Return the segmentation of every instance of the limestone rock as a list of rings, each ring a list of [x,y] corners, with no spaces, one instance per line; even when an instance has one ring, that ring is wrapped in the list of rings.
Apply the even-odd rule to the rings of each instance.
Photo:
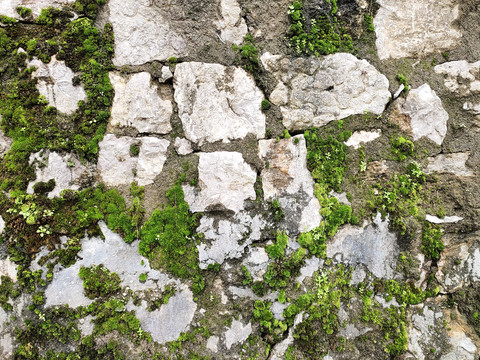
[[[252,217],[244,212],[240,212],[228,219],[224,219],[207,215],[201,218],[197,232],[204,234],[204,241],[197,246],[199,254],[200,268],[205,269],[211,264],[221,264],[227,259],[240,258],[243,254],[245,248],[253,242],[261,239],[261,230],[266,225],[264,220],[259,215]]]
[[[13,142],[13,140],[5,135],[3,131],[1,129],[0,132],[0,158],[4,156],[10,149]],[[1,115],[0,117],[0,122],[1,120]]]
[[[358,149],[361,145],[361,144],[373,141],[381,136],[381,131],[379,128],[378,130],[372,131],[358,131],[353,133],[345,144],[346,145],[355,149]]]
[[[111,125],[130,126],[135,128],[142,133],[150,133],[165,134],[171,131],[170,119],[173,109],[171,101],[164,99],[159,95],[157,86],[151,83],[151,78],[150,74],[146,72],[142,72],[129,76],[123,76],[117,72],[111,72],[109,76],[115,91],[115,96],[113,102],[111,120]]]
[[[460,221],[464,219],[463,218],[458,216],[446,216],[443,218],[439,218],[435,216],[429,215],[427,213],[425,220],[431,223],[439,224],[446,223],[455,223]]]
[[[263,277],[267,270],[270,262],[270,259],[264,247],[249,247],[250,252],[247,257],[245,257],[242,263],[247,268],[251,275],[254,282],[257,281],[262,281]]]
[[[425,170],[425,173],[430,174],[435,172],[442,173],[450,173],[454,174],[458,176],[474,176],[474,172],[466,166],[466,161],[468,160],[470,153],[453,153],[451,154],[441,154],[434,157],[428,157],[428,165]]]
[[[42,9],[50,7],[61,8],[66,5],[70,5],[76,2],[73,0],[0,0],[0,15],[4,15],[16,18],[21,19],[20,15],[17,13],[16,8],[20,6],[26,7],[31,9],[34,16],[38,16]]]
[[[423,1],[411,0],[400,1],[392,0],[377,0],[380,7],[373,21],[376,34],[376,44],[378,55],[380,59],[409,57],[414,56],[423,56],[435,52],[449,49],[456,45],[461,36],[460,32],[454,28],[453,23],[459,16],[459,5],[453,0],[427,0]]]
[[[253,78],[240,68],[234,67],[227,67],[217,64],[210,64],[195,62],[177,64],[174,76],[175,100],[178,105],[179,115],[182,122],[186,138],[200,146],[205,142],[213,142],[220,141],[227,142],[231,140],[244,138],[248,134],[254,134],[258,139],[265,135],[265,116],[261,110],[262,93],[256,86]]]
[[[50,63],[46,64],[36,58],[28,62],[27,66],[34,66],[37,68],[32,74],[33,77],[38,78],[37,87],[40,94],[44,96],[50,105],[56,107],[61,112],[68,114],[74,113],[78,107],[78,101],[86,100],[87,96],[82,86],[74,86],[72,80],[75,75],[71,69],[65,65],[65,61],[58,61],[55,56],[52,56]]]
[[[192,145],[187,139],[176,137],[174,145],[176,150],[179,155],[187,155],[193,152]]]
[[[306,143],[302,134],[289,139],[283,139],[277,142],[276,140],[263,140],[259,141],[259,155],[265,162],[269,164],[261,173],[264,196],[264,200],[270,200],[277,199],[285,212],[286,221],[295,224],[298,232],[308,231],[318,226],[322,218],[319,213],[320,205],[313,192],[314,188],[314,183],[310,173],[307,168],[306,163],[306,156],[307,154]]]
[[[239,343],[243,343],[248,337],[252,333],[252,329],[251,322],[244,326],[241,321],[234,319],[232,322],[231,327],[226,331],[225,336],[225,344],[228,350],[234,344]]]
[[[256,181],[256,173],[244,160],[241,153],[235,152],[215,152],[211,153],[200,153],[198,169],[199,177],[199,190],[189,185],[183,185],[185,199],[189,205],[192,212],[198,212],[209,211],[219,209],[237,212],[244,208],[244,201],[249,199],[254,200],[256,196],[254,185]]]
[[[248,29],[244,19],[241,16],[241,10],[239,5],[236,0],[220,0],[221,10],[222,19],[215,24],[220,31],[220,37],[223,41],[239,45],[243,42],[243,39],[247,33]]]
[[[457,93],[463,96],[469,95],[473,92],[478,93],[480,90],[480,82],[477,78],[480,70],[480,61],[473,63],[469,63],[464,60],[448,62],[435,66],[434,71],[439,74],[443,74],[445,76],[444,81],[445,86],[449,91]]]
[[[89,165],[86,166],[82,164],[76,155],[66,154],[61,155],[60,153],[46,151],[45,153],[39,152],[30,155],[30,164],[36,164],[36,180],[30,182],[26,192],[32,194],[34,191],[33,187],[36,182],[47,182],[51,179],[55,179],[55,188],[48,193],[48,197],[52,198],[60,195],[61,191],[68,189],[77,190],[81,188],[82,182],[88,182],[94,169]]]
[[[0,260],[0,276],[6,276],[10,278],[13,282],[17,282],[17,265],[11,261],[10,262],[10,258],[7,257],[6,259]]]
[[[218,349],[219,337],[215,336],[210,336],[206,344],[206,348],[214,352],[214,353],[218,352]]]
[[[423,137],[427,137],[438,145],[442,144],[446,134],[447,130],[448,113],[443,108],[441,100],[427,83],[417,88],[410,91],[405,102],[401,106],[401,111],[410,116],[411,120],[410,124],[414,141]]]
[[[378,278],[391,278],[395,273],[396,262],[400,251],[395,234],[390,232],[388,228],[389,223],[388,219],[382,220],[381,215],[378,213],[373,223],[363,228],[354,227],[349,225],[342,227],[327,246],[327,256],[352,265],[363,264]]]
[[[127,185],[136,180],[140,186],[152,184],[154,180],[161,172],[166,159],[166,155],[170,141],[163,139],[159,139],[155,137],[147,137],[135,138],[124,136],[118,138],[112,134],[106,134],[99,145],[100,150],[97,168],[103,182],[110,186]],[[139,146],[139,152],[138,157],[133,155],[130,150],[132,146]]]
[[[290,130],[301,130],[316,126],[322,126],[333,120],[342,119],[354,114],[362,114],[366,111],[378,114],[382,113],[391,96],[388,89],[389,85],[387,78],[381,74],[370,64],[365,60],[360,60],[351,54],[341,53],[327,56],[323,59],[313,58],[290,58],[264,53],[260,59],[267,71],[271,72],[278,82],[270,98],[273,104],[280,106],[283,117],[283,123]]]

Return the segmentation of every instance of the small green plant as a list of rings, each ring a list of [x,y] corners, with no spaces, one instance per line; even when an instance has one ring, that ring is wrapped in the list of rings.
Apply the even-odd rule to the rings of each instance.
[[[365,14],[364,21],[367,31],[372,32],[376,31],[373,23],[373,16],[369,14]]]
[[[407,139],[402,136],[398,136],[391,139],[391,146],[392,144],[391,152],[393,156],[393,160],[398,161],[404,161],[408,157],[414,156],[414,151],[415,147],[413,142]]]
[[[264,112],[265,111],[269,109],[270,109],[271,105],[270,101],[266,99],[263,99],[261,103],[261,108]]]
[[[234,45],[233,49],[239,53],[240,57],[239,61],[244,69],[252,73],[256,73],[259,69],[258,50],[255,45],[253,36],[251,34],[247,34],[244,38],[244,42],[242,46],[238,46]],[[264,103],[262,100],[262,110],[268,110],[264,108]]]
[[[140,146],[137,144],[135,144],[130,146],[130,153],[133,157],[137,157],[139,155],[140,151]]]
[[[430,259],[437,260],[440,258],[440,252],[444,249],[444,245],[441,239],[442,235],[441,229],[439,227],[432,224],[427,223],[423,225],[422,237],[422,241],[421,248],[422,252],[426,255],[426,257]]]
[[[405,76],[406,75],[401,74],[397,74],[396,77],[396,79],[399,83],[404,85],[404,88],[403,93],[407,93],[409,91],[409,87],[408,82]]]
[[[79,273],[80,278],[83,280],[83,284],[86,296],[91,299],[94,299],[98,297],[107,297],[116,294],[120,288],[120,279],[118,274],[110,272],[104,265],[93,266],[87,267],[81,266]]]
[[[141,283],[145,283],[147,280],[147,273],[142,273],[141,275],[140,273],[139,280]]]
[[[167,61],[170,66],[176,65],[178,63],[178,59],[175,57],[169,57]]]
[[[278,200],[279,199],[274,199],[271,204],[270,207],[270,209],[273,214],[273,218],[275,222],[278,222],[283,220],[285,216],[285,214]]]
[[[11,25],[16,23],[18,21],[14,18],[12,18],[4,15],[0,15],[0,22],[6,25]]]
[[[16,9],[16,12],[23,18],[27,18],[31,16],[32,12],[32,10],[28,8],[22,6],[18,6]]]
[[[243,274],[244,278],[244,279],[242,282],[243,285],[248,285],[252,283],[253,281],[253,279],[249,271],[246,266],[242,266],[241,270]]]

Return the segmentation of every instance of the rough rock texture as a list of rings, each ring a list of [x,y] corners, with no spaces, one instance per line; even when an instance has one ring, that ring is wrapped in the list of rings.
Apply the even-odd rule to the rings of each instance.
[[[401,106],[401,111],[411,117],[410,125],[414,141],[423,137],[427,137],[438,145],[442,144],[447,131],[447,123],[449,116],[442,106],[442,101],[430,87],[427,83],[417,88],[409,91],[406,101]]]
[[[239,5],[236,0],[220,0],[221,12],[221,20],[215,23],[217,27],[220,31],[220,37],[223,41],[239,45],[243,42],[243,39],[247,33],[248,29],[244,19],[241,16],[241,10]]]
[[[7,259],[0,260],[0,276],[7,276],[15,282],[17,281],[17,265],[11,261],[10,262],[10,258],[5,258]]]
[[[390,232],[388,228],[388,219],[382,220],[378,213],[373,223],[363,228],[354,227],[349,225],[342,228],[327,245],[327,256],[353,265],[360,264],[364,264],[376,277],[383,278],[391,278],[395,272],[396,261],[399,253],[399,248],[395,234]]]
[[[425,170],[426,173],[429,174],[436,172],[441,173],[450,173],[454,174],[458,176],[473,176],[474,172],[466,166],[466,161],[468,160],[470,153],[454,153],[452,154],[441,154],[434,157],[428,157],[428,164]]]
[[[13,142],[11,138],[7,137],[0,129],[0,157],[2,157],[10,150],[12,143]],[[1,120],[1,115],[0,117],[0,122]]]
[[[453,23],[459,16],[459,6],[454,0],[428,0],[424,1],[410,0],[403,1],[389,0],[377,0],[380,7],[373,21],[375,27],[377,52],[380,59],[409,57],[410,56],[423,56],[438,51],[447,50],[453,47],[462,36],[460,32],[454,27]]]
[[[52,56],[50,63],[46,64],[36,58],[28,62],[28,66],[34,66],[37,68],[31,75],[38,79],[37,88],[41,95],[43,95],[50,105],[56,107],[61,112],[68,114],[73,114],[78,107],[78,102],[87,98],[86,93],[81,86],[74,86],[72,80],[75,75],[71,69],[65,65],[65,61],[58,61],[55,56]]]
[[[254,188],[254,184],[256,180],[256,173],[244,160],[241,153],[236,152],[215,152],[211,153],[200,153],[198,169],[199,177],[199,187],[195,188],[190,185],[183,185],[185,199],[193,212],[220,210],[230,210],[237,212],[244,208],[244,201],[249,199],[254,200],[256,196]]]
[[[240,68],[234,67],[227,67],[217,64],[210,64],[195,62],[177,64],[174,76],[175,100],[178,105],[179,116],[182,122],[186,138],[200,146],[205,142],[214,142],[218,141],[229,142],[230,140],[243,138],[248,134],[253,134],[258,138],[262,138],[265,134],[265,117],[261,110],[262,93],[256,86],[253,78]]]
[[[222,264],[226,259],[239,258],[243,255],[244,249],[254,241],[260,240],[261,232],[265,225],[265,221],[258,215],[253,218],[244,212],[240,212],[230,219],[220,219],[213,216],[204,216],[201,220],[196,232],[204,234],[204,241],[197,246],[199,253],[200,267],[205,270],[209,264]]]
[[[35,181],[31,181],[28,186],[27,193],[34,193],[33,185],[38,182],[47,182],[53,178],[55,181],[55,186],[53,190],[48,193],[48,197],[52,198],[60,195],[61,191],[68,189],[77,190],[81,188],[82,183],[87,183],[91,182],[92,173],[94,169],[90,164],[86,166],[81,163],[77,156],[70,154],[60,154],[56,152],[38,152],[30,156],[30,164],[36,164],[36,177]]]
[[[358,149],[362,144],[373,141],[381,136],[381,131],[379,128],[378,130],[372,131],[358,131],[353,133],[350,137],[345,143],[345,145],[353,147],[354,149]]]
[[[0,14],[21,19],[20,15],[17,13],[16,8],[19,6],[27,7],[31,9],[34,16],[38,16],[42,9],[49,7],[62,8],[63,6],[75,3],[75,0],[0,0]]]
[[[463,59],[459,61],[454,61],[448,62],[435,66],[434,70],[436,73],[444,75],[444,82],[445,86],[449,91],[457,93],[464,96],[472,93],[472,92],[476,93],[480,92],[480,78],[478,81],[477,79],[480,69],[480,61],[473,63],[469,63]]]
[[[285,213],[286,221],[291,222],[296,226],[298,232],[308,231],[318,226],[322,218],[319,213],[320,207],[318,200],[313,194],[314,184],[311,175],[306,166],[306,156],[307,152],[305,140],[302,134],[288,139],[283,139],[277,142],[276,140],[263,140],[259,141],[259,155],[269,166],[264,169],[261,174],[264,195],[264,199],[270,201],[277,198]]]
[[[110,72],[109,77],[115,92],[115,96],[113,102],[111,120],[111,125],[130,126],[135,128],[142,133],[150,133],[165,134],[171,131],[170,119],[173,109],[171,101],[164,99],[159,95],[157,86],[151,83],[151,75],[146,72],[142,72],[129,76],[124,76],[117,72]]]
[[[261,58],[263,65],[277,79],[278,84],[270,96],[270,101],[280,107],[283,117],[283,123],[290,130],[300,130],[315,126],[322,126],[333,120],[342,119],[354,114],[362,114],[367,111],[377,114],[382,113],[391,96],[388,90],[389,84],[387,78],[379,72],[365,60],[360,60],[351,54],[341,53],[327,56],[323,59],[311,58],[294,58],[290,59],[282,56],[265,53]]]
[[[176,137],[174,145],[176,150],[179,155],[187,155],[193,152],[192,146],[191,142],[186,139]]]
[[[228,350],[233,345],[245,341],[252,332],[252,328],[251,323],[244,325],[241,321],[233,319],[231,326],[226,332],[225,335],[225,344]]]
[[[163,139],[159,139],[155,137],[146,137],[136,138],[125,136],[117,138],[114,134],[107,134],[99,145],[100,149],[97,169],[103,181],[108,185],[116,185],[129,184],[133,181],[137,181],[139,185],[143,186],[148,185],[153,183],[156,176],[160,174],[166,159],[166,155],[170,141]],[[131,152],[131,146],[139,146],[139,152],[138,156],[134,156]]]

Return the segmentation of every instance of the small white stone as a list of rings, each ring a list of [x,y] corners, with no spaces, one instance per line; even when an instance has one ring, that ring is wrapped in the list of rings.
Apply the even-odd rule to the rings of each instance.
[[[442,219],[435,216],[429,215],[427,213],[426,217],[426,221],[437,224],[448,223],[455,223],[460,221],[464,219],[463,218],[458,216],[446,216]]]
[[[373,141],[381,136],[381,131],[379,128],[378,130],[372,131],[358,131],[353,133],[345,144],[346,145],[355,149],[358,149],[361,145],[361,144]]]
[[[174,144],[176,150],[179,155],[187,155],[193,152],[193,150],[191,142],[186,139],[177,137]]]
[[[212,351],[213,352],[218,352],[218,348],[219,338],[216,336],[210,336],[207,341],[206,346],[206,348]]]
[[[241,321],[233,319],[231,326],[226,332],[225,335],[225,344],[228,350],[230,349],[233,344],[240,343],[244,342],[252,332],[252,328],[251,323],[244,325]]]

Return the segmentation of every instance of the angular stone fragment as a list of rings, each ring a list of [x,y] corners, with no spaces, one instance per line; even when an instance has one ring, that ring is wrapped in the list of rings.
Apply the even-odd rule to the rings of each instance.
[[[401,106],[401,111],[405,114],[409,115],[411,119],[410,125],[414,141],[423,137],[427,137],[438,145],[442,144],[447,131],[447,122],[449,118],[448,114],[444,109],[441,100],[427,83],[417,88],[409,91],[406,101]]]
[[[234,344],[239,343],[243,343],[248,337],[252,333],[252,329],[251,322],[244,326],[241,321],[234,319],[230,327],[225,334],[225,344],[228,350]]]
[[[196,212],[216,210],[230,210],[237,212],[244,208],[244,201],[249,199],[254,200],[256,196],[254,188],[254,184],[256,180],[256,173],[244,160],[241,153],[235,152],[215,152],[211,153],[200,153],[198,169],[199,177],[199,188],[197,189],[189,185],[184,185],[183,188],[186,202],[188,203],[192,212]]]
[[[10,149],[13,142],[13,140],[5,135],[3,131],[1,129],[0,132],[0,157],[3,157]],[[1,120],[2,119],[0,115],[0,122]]]
[[[223,41],[239,45],[243,42],[243,39],[247,33],[248,29],[244,19],[241,16],[241,10],[239,5],[236,0],[220,0],[221,12],[222,19],[216,22],[216,26],[220,31],[220,37]]]
[[[355,149],[358,149],[361,145],[361,144],[373,141],[381,136],[381,131],[379,128],[378,130],[372,131],[358,131],[353,133],[345,144],[346,145]]]
[[[87,96],[82,86],[74,86],[72,80],[75,75],[71,69],[65,65],[65,61],[58,61],[55,56],[52,56],[50,63],[46,64],[36,58],[26,64],[30,67],[34,65],[37,69],[31,75],[38,79],[37,88],[41,95],[43,95],[50,105],[56,107],[61,112],[67,114],[71,114],[75,112],[78,107],[78,101],[86,100]]]
[[[425,170],[425,173],[430,174],[435,172],[442,173],[450,173],[454,174],[458,176],[474,176],[474,172],[466,166],[466,161],[468,160],[470,153],[464,153],[440,154],[434,157],[428,157],[428,165]]]
[[[480,92],[480,87],[478,86],[480,82],[477,78],[480,70],[480,61],[473,63],[469,63],[464,60],[448,62],[435,66],[434,71],[439,74],[443,74],[445,76],[444,81],[445,86],[449,91],[457,93],[463,96],[469,95],[472,92]]]
[[[170,142],[164,139],[159,139],[155,137],[144,137],[136,138],[124,136],[118,138],[112,134],[107,134],[99,144],[100,149],[97,169],[103,181],[109,186],[127,185],[136,180],[140,186],[152,184],[154,180],[161,172],[166,159],[167,150]],[[131,148],[137,146],[139,149],[138,157],[131,153]]]
[[[316,126],[322,126],[333,120],[342,119],[354,114],[362,114],[367,111],[377,114],[382,113],[391,96],[388,89],[389,85],[387,78],[381,74],[370,64],[365,60],[360,60],[351,54],[341,53],[327,56],[323,59],[313,58],[294,58],[290,59],[282,56],[266,53],[260,58],[267,71],[271,72],[278,82],[270,97],[271,102],[279,106],[282,112],[284,125],[290,130],[301,130]]]
[[[170,119],[173,109],[171,101],[164,99],[159,95],[157,86],[151,83],[151,77],[149,73],[145,72],[137,73],[130,76],[123,76],[117,72],[112,72],[109,74],[111,83],[115,91],[115,96],[113,102],[111,120],[111,125],[126,126],[130,126],[135,128],[142,133],[148,133],[165,134],[171,131]]]
[[[262,138],[265,133],[265,116],[261,110],[262,93],[256,86],[253,78],[240,68],[234,67],[227,67],[217,64],[210,64],[195,62],[177,64],[174,76],[175,100],[178,105],[179,116],[182,122],[186,138],[195,143],[201,145],[206,142],[213,142],[220,141],[227,142],[231,140],[244,138],[248,134],[253,134],[258,138]]]
[[[429,215],[427,213],[425,220],[431,223],[439,224],[446,223],[455,223],[460,221],[464,219],[463,218],[458,216],[446,216],[443,218],[439,218],[435,216]]]
[[[286,221],[295,224],[298,232],[308,231],[318,226],[321,220],[320,212],[320,205],[313,192],[314,188],[314,183],[310,173],[307,168],[306,163],[306,156],[307,154],[306,143],[302,134],[289,139],[283,139],[277,142],[276,140],[263,140],[259,141],[259,155],[268,165],[261,173],[264,196],[264,200],[270,200],[277,199],[285,212]]]
[[[17,280],[17,265],[11,261],[9,257],[6,258],[0,261],[0,276],[6,276],[10,278],[14,282],[18,281]]]
[[[176,150],[179,155],[187,155],[193,152],[192,145],[187,139],[177,137],[176,139],[175,137],[175,141],[174,145]]]
[[[456,45],[462,34],[454,27],[453,23],[459,16],[459,5],[453,0],[426,0],[422,1],[414,0],[399,1],[395,0],[377,0],[380,7],[373,21],[376,34],[376,45],[379,59],[410,57],[417,56],[421,57],[434,52],[449,49]]]
[[[33,187],[36,182],[47,182],[53,178],[55,181],[55,186],[53,190],[48,193],[48,197],[52,198],[60,195],[61,191],[68,189],[76,190],[80,189],[81,183],[88,180],[94,170],[91,166],[82,164],[76,155],[66,154],[62,155],[56,152],[38,152],[30,156],[30,164],[36,164],[36,180],[30,182],[26,192],[32,194],[34,191]]]

